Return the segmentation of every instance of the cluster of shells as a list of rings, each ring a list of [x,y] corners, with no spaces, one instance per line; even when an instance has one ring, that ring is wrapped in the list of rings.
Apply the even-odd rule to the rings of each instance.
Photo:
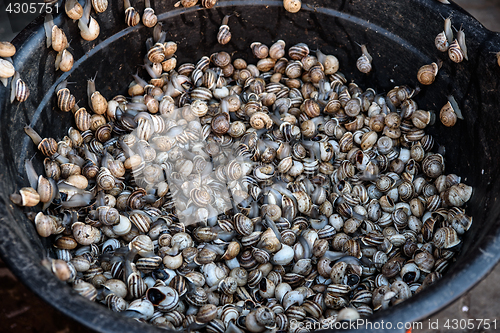
[[[37,174],[29,159],[25,164],[30,186],[11,196],[12,201],[25,207],[43,204],[42,211],[28,213],[40,236],[52,239],[57,259],[46,258],[45,265],[83,296],[140,321],[168,329],[219,332],[303,331],[291,322],[324,323],[356,319],[401,302],[438,280],[460,247],[461,237],[473,222],[462,207],[469,199],[473,190],[453,174],[445,174],[444,156],[433,151],[434,139],[424,129],[433,122],[434,113],[420,109],[412,98],[416,91],[406,86],[396,87],[384,95],[348,82],[340,72],[337,58],[317,51],[313,56],[305,43],[290,46],[287,59],[285,42],[280,40],[269,46],[256,42],[250,45],[257,60],[256,66],[222,51],[177,67],[173,54],[178,47],[156,28],[143,65],[151,79],[147,81],[135,74],[128,90],[129,98],[119,95],[107,100],[96,88],[95,78],[88,81],[88,109],[79,106],[64,83],[56,90],[60,110],[74,113],[75,124],[58,143],[54,138],[42,138],[31,128],[24,129],[45,156],[45,176]]]
[[[24,128],[44,157],[44,175],[38,175],[30,159],[25,164],[29,185],[10,196],[13,203],[32,208],[27,214],[41,237],[48,238],[56,250],[42,262],[61,280],[68,282],[79,294],[124,315],[166,329],[217,332],[305,331],[298,323],[325,324],[364,317],[401,302],[438,280],[461,246],[461,237],[473,223],[463,207],[473,192],[456,174],[445,174],[445,158],[434,149],[434,139],[424,129],[434,121],[435,113],[420,109],[412,97],[418,92],[407,86],[398,86],[383,95],[370,88],[364,90],[340,73],[338,58],[318,51],[313,55],[306,44],[300,43],[287,48],[282,39],[269,46],[256,41],[250,45],[257,64],[250,64],[223,51],[177,67],[176,43],[168,41],[148,0],[141,20],[146,27],[156,27],[146,43],[147,51],[143,67],[150,79],[134,75],[126,96],[104,97],[97,88],[96,78],[88,80],[86,108],[79,106],[65,81],[56,88],[58,109],[73,113],[75,122],[62,139],[43,138],[31,127]],[[82,38],[92,42],[99,34],[99,24],[90,14],[92,6],[97,14],[107,9],[106,0],[87,0],[83,7],[75,0],[67,0],[65,6],[67,15],[78,22]],[[56,66],[63,71],[70,70],[73,63],[65,33],[48,17],[46,21],[47,45],[57,51]],[[362,73],[370,73],[372,58],[364,44],[356,66]],[[126,25],[138,25],[141,17],[128,0],[124,0]],[[217,38],[220,45],[230,42],[228,15],[223,20]],[[436,77],[437,67],[436,63],[418,72],[419,81]],[[299,0],[284,1],[285,9],[293,13],[301,9]],[[0,56],[12,57],[10,45],[0,44]],[[198,1],[181,0],[177,5],[194,6]],[[0,77],[10,67],[1,60]],[[217,2],[201,0],[204,7],[211,8]]]

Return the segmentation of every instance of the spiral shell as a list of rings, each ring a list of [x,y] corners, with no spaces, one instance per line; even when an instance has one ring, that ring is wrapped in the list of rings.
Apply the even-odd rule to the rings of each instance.
[[[140,21],[141,19],[140,15],[134,7],[128,7],[125,11],[125,23],[130,27],[136,26]]]
[[[450,45],[448,51],[449,58],[453,61],[453,62],[458,63],[462,62],[464,58],[464,54],[457,40],[455,39]]]
[[[60,111],[66,112],[70,111],[74,106],[76,102],[75,98],[71,93],[69,89],[65,88],[64,88],[57,91],[58,103],[58,107],[62,110]]]
[[[455,125],[457,120],[457,115],[454,110],[453,107],[450,102],[448,102],[441,108],[440,113],[440,119],[444,126],[451,127]]]
[[[217,40],[219,44],[224,45],[228,43],[231,39],[231,34],[230,29],[228,25],[221,25],[218,32],[217,36]]]
[[[417,78],[420,83],[424,85],[429,85],[433,83],[438,72],[438,66],[437,64],[433,62],[432,64],[422,66],[419,70],[417,74]]]
[[[106,0],[92,0],[92,5],[96,13],[100,13],[105,12],[108,6],[108,1]]]
[[[147,7],[149,8],[145,8],[144,11],[142,18],[142,23],[143,21],[144,26],[149,27],[154,27],[156,24],[158,19],[156,14],[155,13],[154,9]]]
[[[435,41],[435,45],[438,50],[442,52],[444,52],[448,51],[449,47],[449,45],[448,40],[444,31],[443,31],[436,36]]]

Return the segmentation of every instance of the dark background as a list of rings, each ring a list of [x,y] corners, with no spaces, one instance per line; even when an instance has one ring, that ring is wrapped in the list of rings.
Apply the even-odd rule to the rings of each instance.
[[[19,282],[0,259],[0,332],[66,333],[73,332],[89,332],[85,327],[67,318],[41,300]],[[500,264],[493,271],[493,272],[468,293],[455,302],[432,317],[422,321],[423,330],[414,330],[414,332],[444,333],[487,332],[500,332],[500,307],[498,303],[500,296]],[[500,0],[458,0],[454,1],[467,10],[481,22],[486,28],[496,31],[500,31]],[[6,12],[8,5],[17,2],[13,1],[0,1],[0,41],[10,41],[31,21],[36,18],[38,14],[15,14]],[[496,320],[496,329],[492,328],[488,331],[480,329],[470,330],[466,329],[460,330],[446,329],[444,325],[448,319],[450,323],[454,320],[483,319]],[[433,323],[439,322],[439,329],[429,329],[429,321]],[[24,4],[43,2],[43,0],[33,1],[17,1]]]

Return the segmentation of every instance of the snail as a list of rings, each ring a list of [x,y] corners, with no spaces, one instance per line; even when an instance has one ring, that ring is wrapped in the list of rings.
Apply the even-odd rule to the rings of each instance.
[[[224,45],[228,43],[231,39],[231,34],[230,29],[228,25],[228,23],[230,15],[226,15],[223,19],[217,35],[217,40],[219,44]]]
[[[290,12],[291,13],[297,13],[301,8],[301,1],[299,0],[283,0],[283,5],[286,11]]]
[[[465,55],[457,39],[455,39],[450,45],[448,52],[449,57],[453,62],[458,63],[462,62],[465,57]]]
[[[366,74],[370,72],[372,68],[371,61],[372,63],[372,58],[370,54],[368,53],[366,45],[360,45],[362,51],[362,55],[357,59],[356,65],[359,71]]]
[[[317,50],[316,53],[317,58],[319,62],[323,65],[324,69],[324,74],[329,75],[333,74],[337,72],[339,68],[339,62],[337,58],[335,56],[331,55],[325,55],[319,50]]]
[[[444,126],[450,127],[454,126],[457,120],[457,115],[453,108],[451,103],[449,102],[448,102],[441,108],[440,113],[440,119]]]
[[[433,83],[438,72],[439,66],[439,65],[433,62],[432,64],[422,66],[419,70],[417,74],[417,78],[420,83],[425,85],[429,85]]]
[[[98,23],[90,14],[91,8],[91,4],[90,0],[86,0],[85,4],[83,8],[83,13],[82,17],[78,21],[78,26],[80,30],[80,34],[83,39],[89,41],[93,41],[98,37],[100,32],[100,28]]]
[[[76,0],[67,0],[65,3],[65,11],[69,18],[75,20],[79,20],[83,15],[83,8],[80,3]]]
[[[155,26],[158,20],[154,10],[151,6],[151,2],[150,0],[146,0],[145,3],[145,7],[142,18],[142,21],[145,26],[150,28]]]
[[[107,10],[108,5],[108,1],[106,0],[92,0],[92,5],[96,13],[102,13]]]
[[[467,45],[466,47],[465,34],[461,27],[459,31],[457,31],[457,41],[464,56],[465,60],[468,60]]]
[[[16,52],[16,49],[14,45],[9,42],[5,41],[0,41],[0,57],[7,58],[14,56]]]
[[[66,72],[72,69],[74,60],[72,54],[66,49],[64,49],[58,53],[56,57],[55,64],[55,66],[56,70],[60,70],[64,72]]]
[[[140,15],[135,8],[131,5],[130,0],[124,0],[125,16],[125,23],[130,27],[136,26],[140,21],[141,20]]]
[[[11,85],[11,89],[10,102],[13,103],[15,99],[16,100],[20,102],[24,102],[29,97],[30,91],[27,85],[20,77],[19,73],[17,72],[16,72],[12,80]]]

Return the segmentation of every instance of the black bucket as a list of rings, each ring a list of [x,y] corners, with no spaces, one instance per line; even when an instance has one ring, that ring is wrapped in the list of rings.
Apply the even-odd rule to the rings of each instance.
[[[386,92],[397,84],[417,85],[416,74],[420,66],[442,59],[443,65],[434,84],[424,87],[415,99],[421,109],[438,111],[447,101],[447,95],[453,95],[460,106],[464,117],[451,129],[438,124],[429,130],[438,144],[446,148],[446,172],[461,175],[463,182],[474,187],[473,197],[467,205],[467,212],[474,217],[473,225],[464,238],[461,251],[440,281],[408,300],[387,310],[376,312],[369,321],[390,323],[393,329],[400,323],[419,321],[449,304],[477,283],[490,271],[500,258],[500,206],[497,202],[500,193],[498,127],[500,120],[500,68],[494,53],[500,51],[500,35],[486,29],[466,12],[454,4],[446,5],[434,0],[400,0],[396,1],[354,0],[306,1],[298,13],[292,14],[284,10],[282,1],[235,0],[218,2],[210,11],[199,7],[174,8],[172,2],[155,1],[154,7],[167,33],[167,39],[178,43],[178,63],[197,61],[201,56],[224,50],[255,63],[248,46],[255,40],[269,45],[281,38],[289,45],[302,42],[338,57],[343,73],[363,88],[372,87],[379,92]],[[39,238],[34,227],[22,210],[11,203],[8,196],[27,184],[23,166],[24,159],[36,153],[34,146],[22,129],[28,123],[42,135],[60,138],[74,122],[72,113],[63,113],[57,108],[54,89],[64,79],[76,83],[75,87],[86,87],[86,80],[97,74],[98,89],[107,99],[119,92],[125,93],[128,84],[145,54],[145,41],[153,31],[141,25],[125,28],[123,1],[109,1],[109,9],[96,17],[101,27],[100,37],[91,43],[83,41],[75,24],[63,14],[55,15],[55,23],[64,29],[70,40],[75,62],[72,71],[62,74],[54,69],[55,52],[46,48],[42,16],[33,22],[14,39],[18,51],[14,58],[15,66],[29,86],[31,95],[26,102],[9,104],[9,89],[0,88],[0,121],[3,127],[0,136],[0,160],[4,161],[0,170],[0,254],[15,275],[41,298],[68,316],[99,332],[160,332],[157,328],[123,317],[81,297],[68,286],[56,279],[41,263],[42,257],[51,251],[47,242]],[[434,47],[434,37],[443,30],[443,18],[451,15],[454,27],[464,27],[470,59],[457,65]],[[366,76],[354,68],[361,51],[357,44],[366,44],[373,58],[373,71]],[[233,38],[229,44],[222,46],[217,43],[216,36],[222,18],[231,13],[230,26]],[[71,89],[77,100],[86,101],[86,90]],[[41,158],[34,158],[35,168],[42,172]],[[142,14],[141,2],[136,5]],[[376,332],[392,331],[377,328]]]

